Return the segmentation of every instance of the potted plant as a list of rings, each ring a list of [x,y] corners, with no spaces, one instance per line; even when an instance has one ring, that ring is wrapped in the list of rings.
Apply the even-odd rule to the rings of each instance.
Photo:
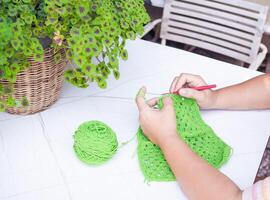
[[[149,21],[149,17],[145,9],[143,0],[0,0],[0,110],[15,113],[23,113],[25,114],[37,112],[46,108],[56,101],[60,89],[62,85],[63,73],[65,80],[78,87],[85,88],[89,86],[89,83],[96,82],[100,88],[107,88],[106,78],[112,73],[117,80],[120,77],[118,63],[120,57],[125,61],[128,57],[128,53],[125,47],[126,39],[135,39],[138,34],[142,34],[144,30],[143,25]],[[77,66],[74,68],[64,71],[66,59]]]

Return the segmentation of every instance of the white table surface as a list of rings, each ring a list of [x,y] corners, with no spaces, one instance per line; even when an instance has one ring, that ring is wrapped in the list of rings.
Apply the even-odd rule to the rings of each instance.
[[[118,150],[114,158],[104,165],[97,167],[87,166],[77,159],[72,149],[73,141],[72,135],[76,129],[82,122],[90,120],[100,120],[106,123],[114,129],[120,143],[133,137],[138,127],[137,117],[138,113],[133,99],[141,85],[147,86],[149,92],[158,93],[166,92],[174,76],[183,72],[194,73],[203,76],[208,83],[215,83],[220,87],[240,82],[260,74],[243,68],[172,48],[140,40],[128,42],[129,60],[121,63],[121,79],[116,81],[111,77],[109,81],[109,87],[105,90],[100,90],[94,85],[87,89],[78,89],[65,84],[59,101],[49,109],[41,113],[29,116],[19,116],[0,113],[0,199],[17,200],[66,200],[70,199],[79,200],[105,200],[109,199],[116,200],[138,200],[149,199],[162,200],[186,199],[175,182],[152,183],[146,184],[139,168],[136,153],[136,140]],[[202,111],[203,118],[216,132],[226,142],[235,150],[227,165],[220,169],[242,188],[253,183],[270,131],[269,125],[270,110],[264,111]]]

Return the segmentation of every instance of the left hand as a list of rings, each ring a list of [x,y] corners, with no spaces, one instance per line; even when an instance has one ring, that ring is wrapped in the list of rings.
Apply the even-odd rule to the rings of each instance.
[[[156,105],[158,98],[152,99],[146,103],[144,97],[146,92],[146,88],[142,87],[140,90],[136,98],[137,105],[139,110],[139,119],[141,127],[144,133],[152,142],[161,147],[164,144],[171,139],[179,138],[177,134],[176,125],[176,119],[175,112],[173,107],[173,103],[170,97],[165,97],[163,100],[164,105],[163,109],[159,110],[152,108]]]

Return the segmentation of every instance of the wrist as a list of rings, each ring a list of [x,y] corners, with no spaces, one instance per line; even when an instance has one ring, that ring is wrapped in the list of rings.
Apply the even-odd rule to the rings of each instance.
[[[159,146],[161,149],[163,151],[170,147],[174,146],[174,144],[180,143],[178,142],[182,140],[180,138],[177,133],[176,131],[175,134],[167,136],[167,137],[162,139],[159,144]]]
[[[218,109],[218,100],[219,90],[214,90],[216,91],[212,91],[210,94],[210,96],[208,104],[207,109]]]

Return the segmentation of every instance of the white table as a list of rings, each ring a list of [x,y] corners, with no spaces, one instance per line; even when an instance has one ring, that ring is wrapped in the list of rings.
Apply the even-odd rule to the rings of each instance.
[[[138,115],[136,106],[133,99],[141,85],[145,85],[150,92],[157,93],[166,92],[174,76],[184,72],[199,74],[205,78],[209,83],[215,83],[220,87],[240,82],[260,74],[259,72],[250,71],[239,67],[183,51],[140,40],[128,43],[129,60],[121,63],[121,79],[117,82],[111,77],[109,81],[109,88],[103,91],[94,86],[87,89],[78,89],[65,84],[60,100],[51,108],[41,113],[29,116],[18,116],[0,113],[0,199],[17,200],[66,200],[70,199],[77,200],[134,200],[153,199],[158,200],[171,199],[185,199],[181,191],[175,182],[154,183],[146,184],[143,176],[139,169],[136,153],[136,140],[118,150],[114,158],[104,165],[97,167],[86,166],[75,157],[72,147],[74,130],[83,122],[89,120],[100,120],[111,126],[117,134],[120,143],[132,138],[136,132],[138,125],[137,119]],[[204,120],[235,150],[228,164],[220,169],[242,188],[252,184],[270,132],[269,124],[270,116],[270,110],[263,111],[202,111]]]

